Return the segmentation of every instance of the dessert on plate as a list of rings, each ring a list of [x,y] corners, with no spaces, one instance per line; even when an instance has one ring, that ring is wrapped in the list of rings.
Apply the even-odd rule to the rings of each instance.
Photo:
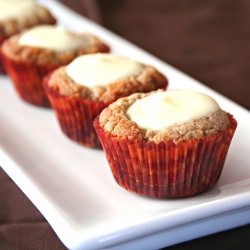
[[[94,122],[94,126],[102,145],[114,177],[117,183],[127,190],[143,195],[160,198],[169,197],[185,197],[195,195],[210,189],[216,184],[221,174],[230,143],[237,125],[235,119],[228,113],[222,110],[214,99],[202,93],[188,90],[177,90],[173,91],[157,91],[145,94],[135,94],[119,99],[101,112]]]
[[[56,22],[55,18],[52,15],[48,9],[44,7],[32,0],[2,0],[0,3],[0,46],[7,38],[24,30],[25,29],[41,24],[55,24]],[[0,73],[4,73],[4,68],[2,63],[0,59]]]
[[[109,52],[109,47],[92,34],[86,33],[76,33],[59,26],[49,25],[40,25],[13,36],[5,41],[2,46],[2,59],[6,70],[17,92],[22,99],[34,105],[48,107],[50,104],[42,86],[43,77],[51,71],[63,65],[70,63],[75,58],[79,55],[100,52]]]
[[[168,83],[166,77],[153,67],[121,56],[103,53],[84,55],[77,58],[68,65],[59,68],[45,78],[44,83],[45,89],[63,132],[71,139],[86,146],[93,147],[100,147],[99,141],[93,128],[93,120],[102,110],[117,99],[137,92],[148,92],[159,89],[165,89]]]

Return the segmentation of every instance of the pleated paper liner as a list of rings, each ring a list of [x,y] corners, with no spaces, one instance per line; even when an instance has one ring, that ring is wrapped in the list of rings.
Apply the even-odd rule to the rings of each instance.
[[[15,61],[9,58],[2,54],[2,57],[6,71],[11,79],[14,87],[21,99],[31,104],[42,107],[50,107],[50,104],[42,85],[42,81],[45,75],[54,69],[58,67],[58,65],[46,65],[26,64],[22,62]]]
[[[228,114],[230,122],[229,126],[225,130],[212,135],[205,136],[196,140],[183,140],[178,143],[170,141],[157,144],[152,141],[148,142],[144,140],[137,142],[124,139],[120,139],[103,130],[99,125],[98,116],[94,122],[94,126],[103,147],[112,172],[115,179],[118,184],[127,190],[143,195],[158,198],[172,198],[193,196],[208,190],[215,186],[221,174],[231,140],[237,125],[236,121],[232,116]]]
[[[50,76],[49,74],[43,81],[44,87],[56,116],[59,123],[61,129],[64,134],[72,140],[76,142],[85,146],[97,148],[101,148],[101,145],[95,131],[93,127],[93,120],[104,108],[108,106],[108,103],[101,102],[97,102],[92,100],[85,99],[78,97],[62,96],[56,91],[52,89],[48,86],[48,80]]]
[[[6,70],[5,72],[3,61],[2,63],[1,52],[0,54],[0,74],[6,74]],[[3,43],[7,38],[3,36],[0,35],[0,49]]]

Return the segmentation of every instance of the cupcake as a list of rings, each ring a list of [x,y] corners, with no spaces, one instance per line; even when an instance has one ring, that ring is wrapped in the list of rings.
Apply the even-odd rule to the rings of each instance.
[[[79,55],[84,54],[100,52],[108,52],[109,50],[108,46],[101,42],[99,39],[92,35],[87,33],[79,34],[71,32],[62,27],[50,25],[40,25],[7,39],[2,46],[2,57],[6,71],[10,77],[17,92],[22,99],[34,105],[47,107],[49,106],[49,102],[42,86],[42,81],[44,76],[51,71],[63,65],[66,65]]]
[[[236,121],[231,115],[220,109],[215,100],[208,96],[199,92],[182,90],[174,91],[158,91],[145,94],[134,94],[127,97],[121,98],[102,111],[100,115],[94,120],[94,126],[102,145],[114,177],[117,183],[124,188],[135,193],[147,196],[159,198],[192,196],[210,189],[216,184],[220,176],[232,137],[237,125]]]
[[[49,11],[44,7],[31,0],[7,0],[3,1],[0,1],[0,47],[4,41],[11,36],[20,32],[27,28],[29,28],[41,24],[52,24],[57,23],[55,19]],[[0,73],[4,73],[4,69],[1,59],[0,62]]]
[[[162,74],[152,67],[121,56],[102,53],[100,54],[84,55],[77,58],[67,66],[61,67],[53,72],[50,76],[46,77],[44,81],[44,87],[54,110],[62,130],[66,136],[75,141],[86,146],[100,148],[100,144],[96,134],[93,128],[93,120],[102,110],[117,99],[137,92],[149,92],[160,88],[164,89],[167,85],[167,79]]]

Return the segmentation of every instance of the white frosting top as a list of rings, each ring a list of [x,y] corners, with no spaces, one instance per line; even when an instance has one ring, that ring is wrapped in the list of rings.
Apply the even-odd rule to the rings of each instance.
[[[27,46],[43,48],[58,51],[72,50],[77,48],[81,46],[83,44],[83,40],[82,36],[79,35],[71,32],[62,27],[58,26],[48,25],[41,25],[33,28],[22,34],[18,42],[21,45],[25,45]]]
[[[127,114],[131,120],[137,123],[139,127],[146,129],[157,130],[162,130],[174,124],[179,123],[185,122],[207,116],[221,109],[220,108],[214,99],[204,94],[198,92],[186,90],[176,90],[174,91],[158,92],[141,99],[137,100],[134,104],[131,105],[127,111]]]
[[[110,54],[100,53],[102,54],[90,54],[81,56],[77,58],[66,67],[66,72],[70,78],[74,80],[77,84],[88,86],[105,85],[116,81],[120,79],[135,75],[141,72],[143,68],[138,62],[129,59],[124,57]]]
[[[0,20],[2,20],[10,18],[15,18],[17,19],[25,15],[32,11],[36,4],[33,0],[0,0]]]

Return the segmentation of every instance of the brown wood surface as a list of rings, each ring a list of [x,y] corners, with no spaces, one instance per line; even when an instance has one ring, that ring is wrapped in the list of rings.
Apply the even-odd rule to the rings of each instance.
[[[250,10],[250,0],[212,0],[208,1],[196,0],[116,0],[62,0],[65,4],[80,13],[92,19],[178,68],[247,108],[250,108]],[[0,250],[11,249],[66,249],[40,213],[2,170],[0,170]],[[172,250],[197,249],[229,249],[238,250],[250,249],[250,226],[243,227],[192,241],[168,248]]]

